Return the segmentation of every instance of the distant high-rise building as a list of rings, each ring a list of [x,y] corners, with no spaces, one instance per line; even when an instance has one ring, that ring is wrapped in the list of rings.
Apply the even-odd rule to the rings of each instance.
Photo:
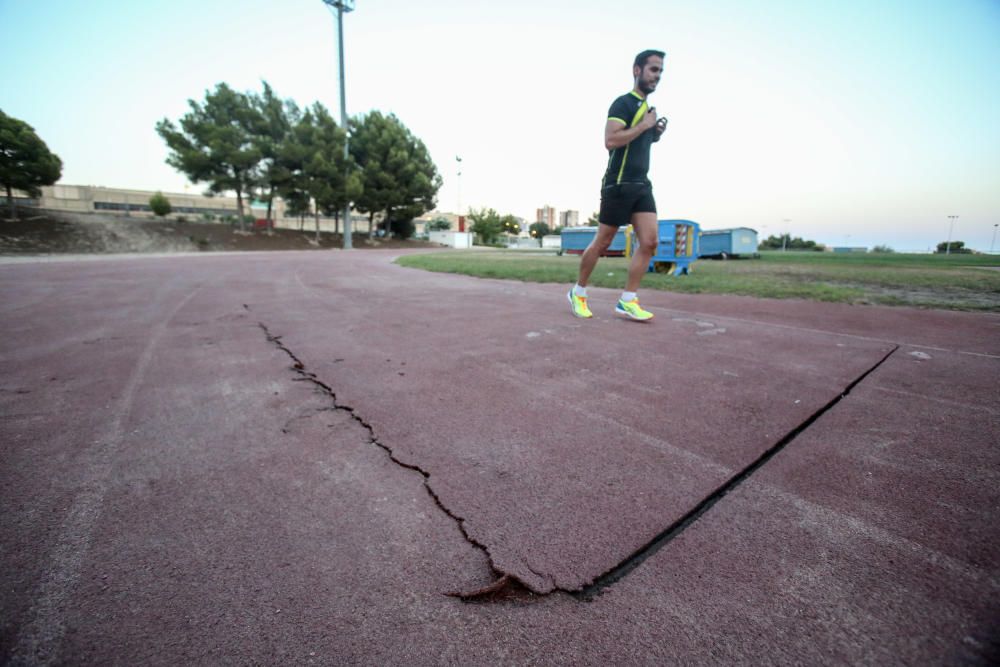
[[[568,210],[560,212],[559,216],[560,226],[565,227],[574,227],[579,225],[579,212],[575,210]]]
[[[556,209],[550,206],[546,205],[544,207],[536,210],[536,222],[545,222],[550,228],[554,228],[556,225]]]

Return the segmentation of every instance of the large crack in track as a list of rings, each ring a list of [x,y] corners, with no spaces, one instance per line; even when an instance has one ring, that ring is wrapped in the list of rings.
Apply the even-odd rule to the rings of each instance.
[[[851,382],[836,396],[809,416],[748,465],[737,472],[685,514],[640,548],[598,577],[590,584],[578,590],[555,588],[552,592],[566,593],[579,600],[591,601],[605,589],[622,579],[687,529],[724,497],[752,476],[755,472],[786,447],[821,417],[848,396],[855,387],[887,361],[900,348],[896,344],[882,358]],[[395,464],[422,475],[424,488],[439,509],[452,519],[465,539],[484,553],[497,580],[491,585],[472,591],[445,593],[469,601],[492,601],[538,595],[515,576],[497,567],[488,547],[472,537],[465,528],[463,518],[444,505],[429,484],[430,473],[418,466],[401,461],[389,446],[379,441],[372,425],[359,415],[354,407],[341,404],[334,389],[305,368],[305,364],[283,343],[280,335],[274,335],[264,323],[258,323],[268,340],[292,359],[292,370],[299,376],[297,380],[309,382],[331,399],[334,409],[344,411],[369,433],[369,442],[383,450]]]
[[[494,563],[487,546],[477,541],[469,535],[464,526],[464,519],[444,505],[428,483],[430,474],[418,466],[406,463],[398,459],[390,447],[379,441],[372,426],[358,414],[354,407],[341,404],[334,390],[306,368],[304,363],[286,346],[281,341],[282,336],[273,334],[264,323],[258,323],[268,341],[287,354],[293,362],[291,369],[299,376],[299,380],[311,383],[320,391],[329,397],[333,404],[333,408],[347,413],[352,419],[366,430],[369,436],[369,443],[378,447],[385,451],[391,461],[403,468],[416,472],[422,476],[424,488],[439,509],[455,521],[463,537],[471,544],[483,551],[489,561],[491,569],[498,578],[496,582],[484,588],[466,592],[450,592],[445,594],[464,599],[475,599],[514,595],[527,590],[519,581],[499,570]]]
[[[580,599],[589,600],[609,586],[620,580],[675,538],[696,521],[720,500],[745,481],[756,471],[787,446],[821,417],[851,393],[856,386],[888,360],[900,346],[896,345],[871,367],[854,380],[839,394],[790,431],[751,463],[734,475],[661,533],[610,570],[600,576],[590,585],[571,594]]]

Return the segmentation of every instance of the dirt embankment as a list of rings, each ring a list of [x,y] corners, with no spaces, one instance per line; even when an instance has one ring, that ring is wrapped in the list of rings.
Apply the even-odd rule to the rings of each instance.
[[[87,254],[286,250],[331,249],[343,247],[343,234],[320,232],[319,241],[307,222],[305,230],[279,228],[270,233],[264,230],[242,232],[228,223],[146,219],[90,214],[69,214],[22,210],[17,221],[0,217],[0,254],[10,255],[33,254]],[[389,239],[369,239],[365,232],[353,235],[353,245],[356,249],[439,247],[423,241]]]

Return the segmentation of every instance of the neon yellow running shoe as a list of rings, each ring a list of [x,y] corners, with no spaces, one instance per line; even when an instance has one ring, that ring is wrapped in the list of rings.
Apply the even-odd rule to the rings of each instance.
[[[641,308],[637,299],[626,302],[619,300],[616,306],[615,312],[630,319],[640,321],[647,321],[653,319],[654,314]]]
[[[575,295],[572,288],[567,292],[567,297],[571,305],[574,315],[581,318],[591,318],[593,315],[587,304],[587,298]]]

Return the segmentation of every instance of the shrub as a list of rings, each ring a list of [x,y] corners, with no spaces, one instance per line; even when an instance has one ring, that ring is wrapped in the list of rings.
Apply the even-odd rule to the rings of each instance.
[[[872,248],[871,252],[879,254],[890,254],[895,252],[894,249],[886,245],[877,245]]]
[[[972,250],[965,247],[964,241],[952,241],[950,242],[942,242],[938,244],[935,252],[938,254],[971,254]]]
[[[529,225],[529,231],[531,236],[535,238],[540,238],[551,233],[551,230],[547,223],[541,222],[536,222]]]
[[[149,203],[150,207],[155,215],[162,218],[170,214],[172,207],[168,199],[163,193],[158,191],[150,197]]]

